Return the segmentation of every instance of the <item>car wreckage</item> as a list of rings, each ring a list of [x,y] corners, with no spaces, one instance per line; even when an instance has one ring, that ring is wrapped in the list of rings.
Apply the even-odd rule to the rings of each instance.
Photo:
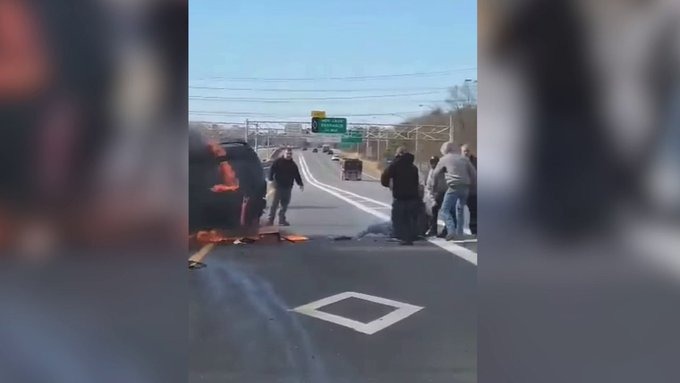
[[[216,142],[208,140],[198,131],[190,130],[189,139],[189,232],[216,229],[243,235],[258,231],[260,219],[266,206],[266,196],[267,186],[262,163],[257,154],[247,143],[236,141]]]

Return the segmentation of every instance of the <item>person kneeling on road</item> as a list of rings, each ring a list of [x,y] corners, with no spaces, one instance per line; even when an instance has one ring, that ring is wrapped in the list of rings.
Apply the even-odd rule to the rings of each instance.
[[[282,206],[278,213],[279,221],[279,225],[284,226],[289,226],[290,224],[286,219],[285,215],[291,199],[293,184],[297,183],[302,192],[304,187],[298,167],[292,157],[292,149],[287,149],[283,157],[276,159],[271,166],[270,170],[269,179],[274,190],[274,194],[272,203],[269,214],[268,225],[273,226],[279,204]]]
[[[418,237],[418,216],[423,204],[419,194],[419,175],[417,167],[414,164],[414,156],[407,152],[406,148],[400,147],[397,151],[394,161],[386,168],[381,177],[381,184],[385,187],[391,187],[393,196],[392,215],[392,220],[394,235],[400,240],[402,245],[413,245],[413,243]]]

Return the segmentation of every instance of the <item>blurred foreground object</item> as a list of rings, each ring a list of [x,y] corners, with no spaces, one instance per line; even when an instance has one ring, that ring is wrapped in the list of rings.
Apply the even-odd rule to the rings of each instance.
[[[1,245],[17,248],[21,231],[36,220],[52,232],[54,247],[111,245],[115,243],[147,241],[143,237],[165,236],[174,241],[180,241],[186,206],[186,134],[186,1],[132,2],[74,0],[63,2],[41,0],[0,0],[0,221],[12,235],[4,236]]]
[[[677,241],[680,231],[679,103],[680,87],[680,2],[664,0],[643,2],[566,0],[480,1],[480,48],[479,135],[480,253],[479,382],[679,382],[680,370],[674,357],[680,350],[680,339],[674,335],[680,313],[677,302],[680,284]]]
[[[507,144],[517,145],[515,158],[516,169],[508,169],[523,183],[521,192],[537,226],[561,235],[593,232],[608,227],[619,218],[618,213],[656,204],[659,194],[650,194],[649,176],[660,167],[677,169],[678,156],[668,155],[679,147],[670,143],[677,140],[678,112],[680,40],[677,3],[666,1],[639,3],[595,2],[560,0],[546,2],[545,1],[498,2],[498,7],[481,6],[490,15],[483,19],[495,24],[481,29],[493,31],[483,53],[489,60],[485,65],[491,77],[486,83],[488,100],[503,103],[503,110],[514,109],[502,126],[490,119],[484,134],[501,134],[501,127],[517,136]],[[678,178],[680,173],[667,171],[665,177]],[[498,75],[512,75],[513,79],[494,79]],[[506,88],[497,96],[492,93],[496,88]],[[668,208],[678,210],[678,203],[669,203]],[[490,116],[504,113],[488,110]],[[623,32],[631,39],[621,38]],[[678,185],[668,180],[667,185]]]
[[[185,382],[187,375],[187,288],[184,261],[186,250],[186,184],[187,1],[0,0],[0,253],[4,262],[0,271],[0,381],[4,383]]]

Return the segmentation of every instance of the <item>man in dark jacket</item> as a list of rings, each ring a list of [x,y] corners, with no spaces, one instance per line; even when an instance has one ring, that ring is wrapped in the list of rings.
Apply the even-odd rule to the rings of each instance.
[[[413,245],[413,241],[418,238],[418,229],[417,224],[418,214],[423,205],[419,191],[419,173],[417,168],[414,164],[414,156],[407,152],[406,148],[400,147],[397,151],[394,161],[386,168],[381,177],[382,186],[391,188],[393,196],[392,215],[392,221],[395,237],[399,239],[402,245]]]
[[[467,206],[469,210],[470,214],[470,220],[469,224],[470,230],[472,235],[477,235],[477,186],[475,183],[470,189],[470,191],[467,202]],[[476,170],[477,168],[477,157],[473,155],[467,143],[461,147],[461,154],[467,157],[473,165]]]
[[[274,195],[271,207],[268,221],[268,225],[272,226],[280,203],[281,207],[278,214],[279,220],[279,225],[284,226],[289,226],[290,224],[286,219],[285,215],[291,199],[293,183],[297,183],[301,191],[305,189],[300,175],[298,167],[292,159],[292,149],[287,149],[283,157],[279,158],[272,163],[270,170],[269,179],[274,189]]]

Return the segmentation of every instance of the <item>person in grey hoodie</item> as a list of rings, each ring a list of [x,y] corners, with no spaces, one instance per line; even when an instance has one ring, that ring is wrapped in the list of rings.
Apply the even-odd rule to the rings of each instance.
[[[446,237],[447,233],[446,227],[441,234],[438,234],[438,218],[444,198],[446,192],[448,188],[446,184],[444,172],[441,172],[437,177],[433,176],[440,159],[436,156],[430,157],[430,166],[431,168],[428,174],[425,188],[427,201],[431,207],[431,212],[429,226],[429,231],[425,235],[429,237],[437,236],[442,238]]]
[[[470,189],[470,187],[476,183],[476,170],[468,158],[460,154],[459,150],[453,142],[447,142],[442,145],[441,151],[443,155],[436,167],[434,171],[434,178],[443,173],[445,178],[448,189],[444,197],[440,213],[445,222],[447,231],[447,240],[451,240],[463,236],[464,218],[464,209],[466,205]]]

